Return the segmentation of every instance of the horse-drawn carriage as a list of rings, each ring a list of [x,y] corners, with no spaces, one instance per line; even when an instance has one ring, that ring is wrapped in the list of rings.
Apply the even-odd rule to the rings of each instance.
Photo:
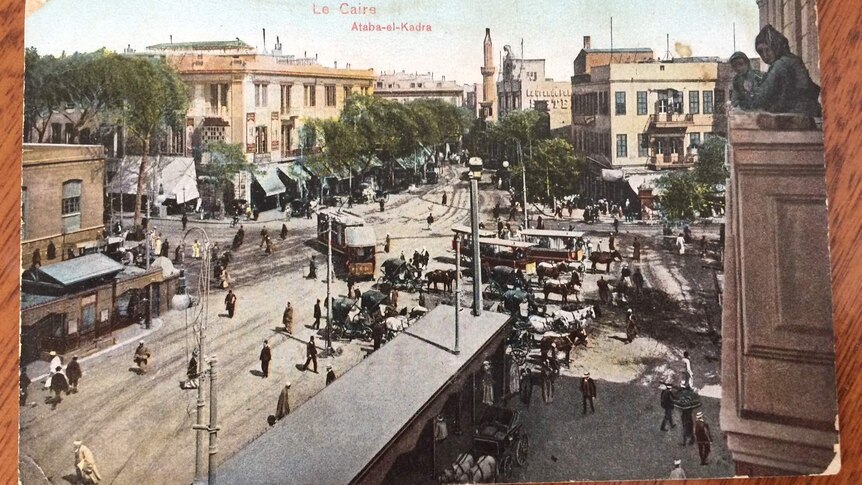
[[[473,437],[472,452],[459,455],[455,463],[446,469],[439,479],[440,483],[487,483],[495,481],[507,481],[511,476],[513,464],[520,466],[526,465],[529,448],[529,437],[523,429],[520,411],[495,406],[491,406],[485,412]]]
[[[332,337],[336,339],[342,338],[349,339],[357,338],[366,340],[371,338],[373,326],[382,323],[386,315],[386,306],[389,301],[388,296],[376,290],[369,290],[362,294],[359,300],[348,298],[337,298],[332,301]]]
[[[411,291],[419,291],[422,287],[422,273],[420,269],[405,261],[399,258],[390,258],[383,262],[381,266],[382,275],[377,282],[378,287],[383,288],[387,290],[393,288],[400,290]]]
[[[484,295],[489,298],[500,299],[511,289],[519,289],[529,294],[531,290],[530,286],[524,274],[521,270],[507,266],[494,266],[488,273],[489,283]]]

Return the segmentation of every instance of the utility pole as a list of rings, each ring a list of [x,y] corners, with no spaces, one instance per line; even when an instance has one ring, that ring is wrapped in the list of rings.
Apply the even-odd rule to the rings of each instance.
[[[460,353],[459,346],[459,336],[461,301],[460,285],[461,273],[461,264],[460,266],[461,253],[460,249],[461,241],[460,235],[456,234],[455,240],[456,262],[456,275],[454,288],[455,294],[455,343],[453,353],[457,355]]]
[[[217,395],[216,391],[217,373],[217,359],[214,354],[210,360],[210,408],[209,425],[208,429],[209,435],[208,485],[216,485],[216,480],[217,466],[216,462],[217,446],[217,436],[219,429],[217,419]]]
[[[483,308],[481,289],[482,282],[480,252],[480,242],[478,224],[479,213],[478,206],[478,180],[481,178],[483,165],[481,157],[474,157],[469,160],[470,180],[471,220],[472,246],[473,250],[473,315],[477,316],[481,315]]]
[[[327,298],[326,319],[327,323],[326,342],[326,351],[330,356],[332,352],[332,344],[331,335],[332,329],[331,325],[332,305],[331,291],[332,265],[332,215],[330,214],[327,218],[327,267],[326,288]]]
[[[522,190],[523,200],[524,218],[524,222],[525,228],[529,229],[529,222],[527,206],[527,198],[526,175],[526,167],[523,155],[522,145],[518,140],[518,147],[519,155],[521,163],[522,171]]]

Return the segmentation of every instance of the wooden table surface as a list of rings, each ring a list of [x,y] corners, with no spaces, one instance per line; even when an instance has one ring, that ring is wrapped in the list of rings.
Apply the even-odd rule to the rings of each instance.
[[[859,376],[862,354],[856,349],[862,331],[862,307],[858,302],[862,289],[862,175],[862,19],[860,0],[819,0],[818,5],[825,134],[834,309],[836,331],[841,433],[842,471],[839,475],[830,477],[764,478],[744,482],[759,485],[836,484],[862,484],[862,458],[859,453],[862,434],[862,383]],[[16,483],[18,404],[15,382],[18,371],[19,271],[20,175],[21,171],[24,37],[23,30],[24,0],[0,0],[0,137],[0,193],[5,194],[0,200],[0,244],[9,250],[0,252],[0,346],[4,351],[0,357],[0,399],[2,406],[0,417],[0,483]],[[744,483],[730,480],[692,480],[684,482],[712,485]],[[680,482],[624,482],[634,484],[678,483]]]

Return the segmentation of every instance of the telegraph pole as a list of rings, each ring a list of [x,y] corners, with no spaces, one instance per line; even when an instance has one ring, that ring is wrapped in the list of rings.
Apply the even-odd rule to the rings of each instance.
[[[216,485],[216,481],[217,465],[216,461],[217,447],[217,436],[219,429],[217,421],[217,395],[216,391],[217,371],[217,359],[214,354],[210,360],[210,408],[209,425],[208,429],[209,435],[208,485]]]
[[[455,257],[456,265],[456,275],[454,288],[455,294],[455,341],[453,353],[457,355],[460,353],[459,346],[459,337],[460,323],[461,297],[460,289],[461,269],[460,261],[461,257],[460,245],[461,241],[460,235],[456,234],[455,241],[456,259]]]
[[[331,325],[332,305],[331,291],[332,265],[332,215],[330,214],[327,218],[327,276],[326,281],[327,305],[326,309],[327,313],[326,317],[327,321],[326,346],[326,352],[331,356],[332,348],[332,344],[331,335],[332,329]]]

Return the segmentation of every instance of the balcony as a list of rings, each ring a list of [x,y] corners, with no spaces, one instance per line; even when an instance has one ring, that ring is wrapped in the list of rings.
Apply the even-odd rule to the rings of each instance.
[[[651,155],[648,159],[648,167],[653,170],[680,169],[685,169],[693,167],[697,160],[697,154],[692,154],[684,155],[677,153],[672,153],[666,154]]]
[[[573,124],[581,126],[591,125],[595,124],[596,119],[596,115],[573,115]]]
[[[694,124],[694,119],[693,114],[667,113],[657,113],[649,116],[649,128],[683,128]]]

